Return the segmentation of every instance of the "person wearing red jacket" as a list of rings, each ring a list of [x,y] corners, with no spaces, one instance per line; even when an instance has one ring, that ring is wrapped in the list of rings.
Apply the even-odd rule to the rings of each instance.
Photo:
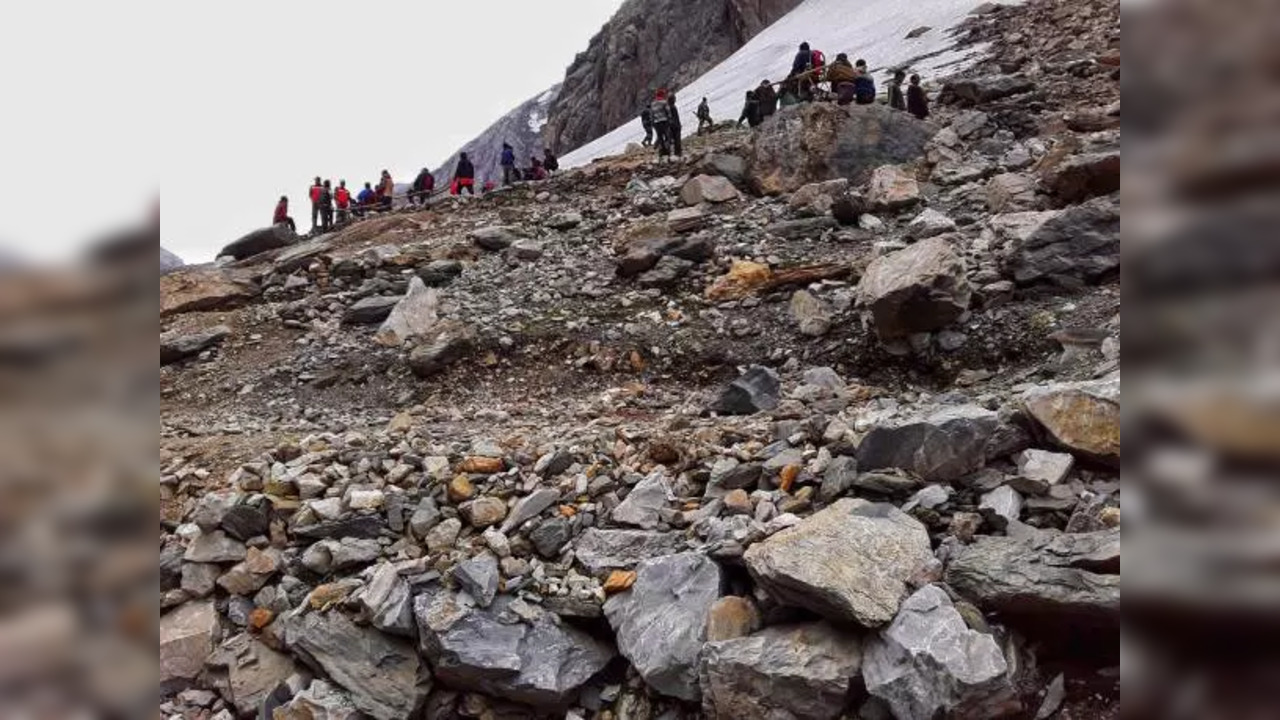
[[[309,197],[312,209],[311,214],[312,232],[315,232],[320,225],[321,219],[321,195],[323,191],[323,185],[320,177],[316,176],[312,185],[309,190]]]
[[[282,195],[279,200],[275,208],[272,225],[285,224],[296,234],[296,225],[294,221],[288,214],[288,197]]]
[[[342,224],[348,222],[351,216],[350,212],[351,208],[352,197],[349,189],[346,187],[345,180],[340,180],[339,185],[334,194],[334,198],[337,210],[337,223]]]

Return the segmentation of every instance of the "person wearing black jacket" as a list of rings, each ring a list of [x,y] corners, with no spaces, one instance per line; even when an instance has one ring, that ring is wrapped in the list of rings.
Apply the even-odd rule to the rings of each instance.
[[[558,160],[550,148],[545,148],[544,151],[543,166],[548,173],[552,173],[559,170]]]
[[[907,108],[902,89],[902,84],[905,79],[905,72],[901,70],[895,70],[888,91],[889,104],[891,108],[899,110],[906,110]]]
[[[673,154],[677,157],[682,157],[682,133],[681,122],[676,102],[676,94],[672,92],[668,95],[669,117],[669,131],[672,144]]]
[[[464,189],[469,193],[474,196],[474,188],[473,190],[475,170],[472,163],[464,151],[460,156],[454,172],[453,191],[453,195],[460,195]]]
[[[761,120],[774,114],[777,109],[778,96],[771,83],[765,78],[756,89],[754,94],[759,106],[759,113]]]
[[[751,128],[757,127],[762,121],[757,95],[757,92],[747,91],[746,94],[744,107],[738,121],[739,126],[745,120]]]
[[[808,42],[802,42],[794,59],[790,75],[795,76],[802,74],[810,69],[812,62],[812,53]]]
[[[926,119],[929,115],[928,101],[925,92],[920,84],[921,80],[919,74],[913,74],[910,79],[910,85],[908,86],[906,99],[907,105],[907,110],[918,119],[922,120]]]
[[[647,104],[642,110],[640,116],[643,128],[645,132],[645,136],[641,143],[644,147],[648,147],[653,144],[654,128],[652,113],[650,108]]]

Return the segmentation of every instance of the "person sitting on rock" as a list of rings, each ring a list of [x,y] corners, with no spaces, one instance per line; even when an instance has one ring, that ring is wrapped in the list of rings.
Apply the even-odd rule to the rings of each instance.
[[[740,126],[745,119],[749,127],[754,128],[761,124],[762,120],[760,113],[758,100],[754,91],[746,91],[745,101],[743,109],[737,122]]]
[[[288,214],[288,200],[287,196],[282,195],[275,207],[272,225],[286,224],[296,235],[296,225],[294,221]]]
[[[906,104],[903,93],[902,84],[905,79],[905,72],[900,69],[894,71],[892,79],[888,91],[888,99],[890,107],[897,110],[906,110]]]
[[[356,200],[357,207],[354,214],[358,217],[364,217],[367,211],[372,208],[375,202],[375,193],[371,186],[371,183],[365,182],[363,188],[358,194]]]
[[[874,80],[868,71],[866,61],[860,58],[855,64],[855,68],[856,74],[854,82],[855,103],[862,105],[874,104],[876,96],[876,90]]]
[[[537,181],[545,180],[547,176],[545,169],[540,160],[535,156],[531,158],[530,175],[532,180]]]
[[[475,169],[466,152],[460,154],[458,162],[455,168],[452,192],[453,195],[461,195],[462,191],[466,190],[470,195],[474,196],[474,185]]]
[[[929,117],[928,99],[923,89],[920,84],[921,80],[919,74],[913,74],[910,78],[910,83],[907,90],[907,110],[918,119],[923,120]]]
[[[760,116],[762,120],[771,116],[776,112],[778,103],[778,96],[772,85],[768,79],[764,79],[755,90],[755,96],[758,103]]]
[[[641,143],[645,147],[651,146],[653,142],[654,127],[650,108],[647,104],[642,110],[640,116],[643,128],[645,132],[645,136]]]
[[[558,160],[550,148],[544,148],[543,166],[548,174],[552,174],[559,170]]]
[[[703,97],[696,110],[696,116],[698,120],[698,124],[697,135],[702,136],[705,132],[709,132],[713,125],[708,99]]]
[[[855,95],[855,83],[857,75],[855,67],[849,61],[846,53],[840,53],[830,65],[827,70],[827,78],[831,85],[832,90],[836,95],[838,105],[846,105],[854,101]]]

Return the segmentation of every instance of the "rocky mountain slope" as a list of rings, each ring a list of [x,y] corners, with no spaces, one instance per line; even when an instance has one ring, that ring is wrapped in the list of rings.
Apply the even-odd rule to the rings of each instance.
[[[478,181],[482,185],[487,178],[500,183],[502,176],[500,161],[502,142],[512,144],[519,167],[529,167],[531,157],[542,157],[543,149],[542,132],[548,117],[549,108],[559,93],[560,85],[556,85],[521,104],[498,120],[444,161],[433,173],[440,184],[451,178],[460,153],[466,152],[474,164]]]
[[[1115,2],[1034,0],[1025,6],[987,8],[962,22],[957,37],[984,50],[978,63],[943,82],[929,123],[880,106],[788,108],[756,130],[729,129],[689,141],[683,160],[659,163],[649,152],[615,155],[540,183],[365,220],[328,235],[254,254],[223,267],[186,268],[161,277],[160,667],[164,717],[405,718],[1116,718],[1119,704],[1119,11]]]
[[[796,6],[800,0],[628,0],[568,68],[559,96],[551,105],[543,139],[560,153],[575,149],[636,116],[654,89],[660,86],[683,87],[729,55]]]

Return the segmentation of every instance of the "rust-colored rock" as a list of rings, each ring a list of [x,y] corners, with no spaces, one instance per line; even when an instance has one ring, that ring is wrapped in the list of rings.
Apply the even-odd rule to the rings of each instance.
[[[707,641],[712,642],[748,636],[761,627],[761,617],[754,603],[749,598],[734,596],[727,596],[719,599],[712,605],[707,622]]]
[[[628,589],[633,585],[637,577],[637,572],[628,570],[613,570],[606,579],[603,586],[604,591],[609,594],[617,593]]]
[[[481,474],[493,474],[501,472],[505,469],[504,461],[500,458],[485,457],[479,456],[469,456],[464,459],[459,467],[459,472]]]
[[[791,464],[783,467],[779,474],[779,487],[785,492],[790,492],[793,485],[800,472],[801,466],[796,464]]]
[[[272,622],[275,618],[275,614],[271,609],[263,607],[257,607],[249,614],[249,626],[256,631],[260,631]]]
[[[221,269],[202,268],[178,270],[160,277],[160,316],[189,312],[232,309],[241,305],[255,293],[249,283],[238,280],[228,271]]]
[[[466,475],[457,475],[449,483],[446,489],[448,499],[452,502],[459,503],[471,499],[476,493],[475,487]]]
[[[750,295],[767,284],[773,275],[768,265],[742,260],[735,261],[727,274],[715,280],[707,289],[705,294],[708,299],[719,301],[740,299]]]

